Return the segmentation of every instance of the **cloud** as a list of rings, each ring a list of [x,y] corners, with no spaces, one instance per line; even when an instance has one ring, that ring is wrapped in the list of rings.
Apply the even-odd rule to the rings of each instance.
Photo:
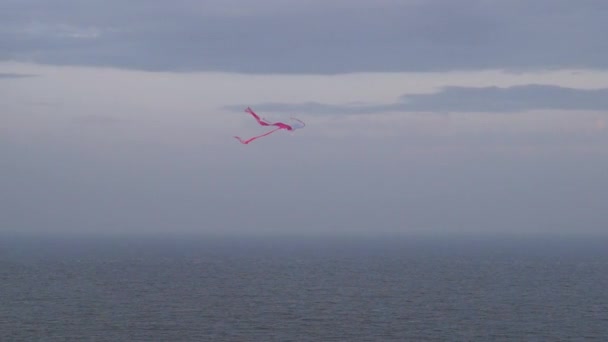
[[[18,78],[31,77],[34,76],[29,74],[11,73],[0,73],[0,79],[9,79]]]
[[[446,87],[437,93],[425,94],[408,94],[401,97],[398,102],[387,104],[328,105],[316,102],[309,102],[292,104],[286,103],[264,103],[253,105],[258,110],[274,112],[295,112],[317,114],[367,114],[383,112],[521,112],[531,110],[608,110],[608,88],[594,89],[579,89],[548,85],[529,84],[509,87],[468,87],[454,86]],[[230,110],[240,110],[247,106],[240,105],[225,107]]]
[[[125,123],[127,122],[127,120],[119,117],[107,115],[80,115],[82,116],[77,116],[73,118],[74,122],[78,124],[85,125],[101,126],[105,127]]]
[[[571,110],[608,110],[608,88],[598,89],[578,89],[547,85],[538,85],[532,84],[505,88],[495,87],[448,87],[435,94],[403,95],[402,102],[387,106],[384,110],[427,111],[479,112],[517,112],[542,109]]]
[[[100,29],[95,27],[78,27],[62,24],[49,25],[42,23],[34,22],[20,29],[19,34],[32,39],[40,38],[61,39],[94,39],[99,37],[102,33]]]
[[[608,43],[604,38],[604,32],[608,31],[608,3],[602,0],[533,0],[485,1],[479,0],[377,1],[373,2],[361,0],[324,2],[315,0],[288,3],[276,0],[193,1],[168,2],[159,0],[142,1],[94,0],[83,2],[71,0],[46,1],[42,0],[8,1],[0,15],[0,60],[30,61],[63,65],[89,65],[151,70],[192,71],[220,71],[254,73],[294,73],[327,74],[357,72],[433,71],[494,68],[515,69],[539,69],[573,67],[608,68]]]

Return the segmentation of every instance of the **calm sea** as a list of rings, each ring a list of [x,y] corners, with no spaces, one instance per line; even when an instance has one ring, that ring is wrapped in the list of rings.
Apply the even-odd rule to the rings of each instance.
[[[62,238],[2,237],[0,244],[0,341],[502,341],[566,341],[585,340],[608,341],[608,239],[529,238],[523,239],[484,238],[207,238]]]

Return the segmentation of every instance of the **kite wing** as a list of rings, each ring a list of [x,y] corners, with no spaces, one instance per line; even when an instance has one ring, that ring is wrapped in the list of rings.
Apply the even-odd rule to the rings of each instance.
[[[306,126],[304,122],[296,118],[292,118],[294,117],[290,118],[295,121],[297,121],[296,122],[290,125],[292,129],[292,130],[301,129],[299,128],[304,128]]]

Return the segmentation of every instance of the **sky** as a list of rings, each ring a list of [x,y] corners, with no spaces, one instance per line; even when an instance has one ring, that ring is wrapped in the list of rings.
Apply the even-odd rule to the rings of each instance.
[[[0,233],[55,234],[374,235],[423,234],[608,235],[608,103],[608,2],[601,0],[377,0],[220,1],[0,0]],[[270,121],[287,121],[292,115],[306,122],[306,128],[293,132],[278,132],[248,145],[240,145],[232,136],[250,137],[267,131],[243,111],[248,105]]]

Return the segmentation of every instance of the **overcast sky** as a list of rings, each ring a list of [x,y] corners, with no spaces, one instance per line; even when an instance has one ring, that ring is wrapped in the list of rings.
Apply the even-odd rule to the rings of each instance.
[[[69,233],[366,234],[403,233],[608,234],[608,40],[608,2],[601,0],[519,0],[245,1],[0,0],[0,232]],[[250,137],[266,131],[242,110],[249,106],[273,122],[295,116],[307,122],[307,128],[291,133],[279,132],[248,145],[240,145],[232,136]]]

